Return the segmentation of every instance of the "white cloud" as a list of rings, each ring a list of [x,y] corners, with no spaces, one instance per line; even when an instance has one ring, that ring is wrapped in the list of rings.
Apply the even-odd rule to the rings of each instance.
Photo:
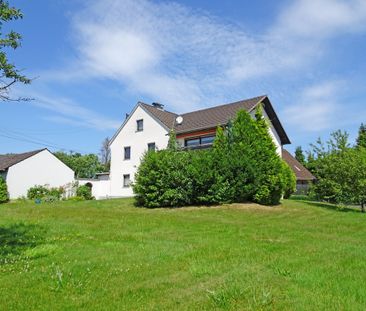
[[[342,86],[344,83],[340,81],[326,81],[315,85],[314,85],[304,89],[302,93],[297,96],[295,103],[283,110],[283,114],[284,118],[288,124],[298,129],[312,132],[316,132],[334,127],[338,115],[341,110],[339,98],[342,93]]]
[[[193,109],[208,102],[212,104],[225,99],[257,94],[242,94],[250,80],[259,79],[269,75],[282,75],[295,68],[304,68],[313,62],[322,55],[326,40],[340,34],[365,30],[366,8],[365,0],[326,0],[318,1],[296,0],[282,10],[274,24],[260,35],[251,36],[240,26],[225,23],[205,12],[188,8],[173,2],[154,2],[146,0],[94,0],[88,2],[82,12],[77,12],[73,18],[74,38],[79,54],[79,66],[86,76],[109,78],[121,82],[124,86],[163,102],[173,109],[180,111]],[[79,69],[76,74],[81,74]]]
[[[366,30],[366,2],[362,0],[296,0],[289,7],[280,14],[277,25],[272,32],[276,35],[295,37],[303,39],[305,38],[312,40],[335,36],[342,34],[353,33]]]

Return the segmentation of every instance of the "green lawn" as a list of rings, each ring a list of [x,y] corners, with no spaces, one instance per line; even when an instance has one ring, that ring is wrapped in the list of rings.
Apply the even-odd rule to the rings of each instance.
[[[263,310],[366,310],[366,216],[353,210],[340,211],[325,205],[287,200],[279,207],[264,207],[252,204],[212,207],[151,210],[133,207],[131,199],[85,202],[63,202],[55,204],[11,203],[0,206],[0,310]]]

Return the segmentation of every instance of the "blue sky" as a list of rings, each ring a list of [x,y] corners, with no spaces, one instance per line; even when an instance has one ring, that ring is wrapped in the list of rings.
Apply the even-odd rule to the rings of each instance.
[[[156,101],[165,104],[166,109],[179,113],[265,94],[269,96],[293,144],[287,148],[292,151],[299,144],[305,148],[319,136],[326,138],[331,131],[339,129],[348,130],[353,141],[361,122],[366,122],[365,88],[366,74],[366,1],[360,0],[211,1],[207,0],[163,1],[129,0],[48,0],[28,1],[14,0],[10,3],[22,9],[25,16],[23,20],[6,25],[5,29],[14,29],[23,35],[23,46],[15,52],[9,51],[9,57],[29,76],[35,78],[30,86],[17,86],[12,89],[13,95],[35,98],[30,102],[0,102],[0,153],[29,151],[44,146],[54,150],[98,152],[103,138],[112,136],[124,117],[139,100],[149,103]]]

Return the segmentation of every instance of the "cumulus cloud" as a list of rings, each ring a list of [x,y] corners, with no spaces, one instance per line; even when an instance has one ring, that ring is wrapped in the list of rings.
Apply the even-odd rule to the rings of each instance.
[[[318,1],[296,0],[282,10],[275,22],[270,28],[255,36],[250,35],[243,27],[223,22],[206,12],[189,8],[173,2],[154,2],[146,0],[93,0],[88,2],[81,12],[77,12],[72,20],[75,41],[79,55],[79,61],[87,76],[105,77],[118,81],[129,88],[163,102],[175,110],[183,111],[218,102],[225,98],[242,97],[246,86],[256,79],[283,74],[293,69],[308,66],[318,58],[327,40],[342,33],[365,31],[366,7],[365,0],[328,0]]]

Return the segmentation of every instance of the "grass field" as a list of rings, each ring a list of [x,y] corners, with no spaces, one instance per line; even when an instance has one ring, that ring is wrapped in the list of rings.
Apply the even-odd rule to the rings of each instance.
[[[0,310],[290,310],[366,310],[366,216],[353,210],[336,210],[330,206],[312,203],[288,201],[277,207],[264,207],[252,204],[212,207],[150,210],[133,207],[131,199],[85,202],[63,202],[54,204],[14,203],[0,205]]]

